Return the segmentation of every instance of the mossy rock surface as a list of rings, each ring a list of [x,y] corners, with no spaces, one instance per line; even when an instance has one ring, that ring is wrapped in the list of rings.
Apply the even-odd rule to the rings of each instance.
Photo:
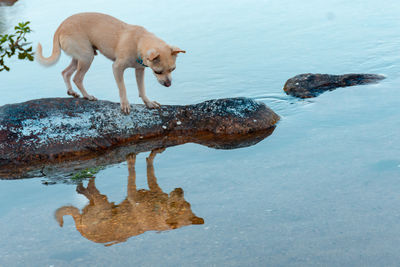
[[[144,151],[160,147],[192,142],[200,143],[218,148],[231,148],[249,145],[262,136],[270,135],[280,117],[264,104],[247,98],[234,98],[210,100],[198,104],[182,106],[174,105],[164,105],[159,109],[149,109],[142,105],[131,105],[131,113],[127,115],[121,113],[119,104],[108,101],[88,101],[83,99],[67,98],[49,98],[28,101],[23,103],[7,105],[0,107],[0,177],[6,178],[23,177],[32,170],[36,170],[44,164],[60,164],[73,160],[80,161],[96,158],[116,149],[119,151],[123,147],[135,145],[134,149]]]

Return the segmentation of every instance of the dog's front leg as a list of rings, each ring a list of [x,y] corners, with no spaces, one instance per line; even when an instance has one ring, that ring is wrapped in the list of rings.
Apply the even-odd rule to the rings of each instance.
[[[136,173],[135,168],[136,158],[136,154],[132,153],[132,154],[127,155],[126,159],[127,161],[129,174],[128,179],[127,194],[127,198],[130,203],[135,205],[132,206],[135,207],[136,199],[136,195],[137,191],[136,186]]]
[[[154,101],[150,101],[147,97],[145,92],[144,77],[144,73],[145,69],[143,68],[136,68],[135,71],[136,79],[139,93],[139,97],[141,97],[143,101],[148,108],[158,108],[161,106],[158,102]]]
[[[149,157],[146,158],[147,168],[147,178],[148,184],[150,191],[157,192],[162,192],[162,190],[159,186],[157,182],[157,179],[155,175],[154,166],[153,162],[156,155],[157,154],[161,153],[166,149],[164,148],[160,149],[158,149],[152,150],[149,156]]]
[[[124,72],[127,67],[127,65],[117,60],[113,64],[113,71],[116,82],[119,89],[120,101],[121,110],[126,114],[130,114],[130,106],[129,102],[127,98],[126,89],[124,82],[124,77],[123,79]]]

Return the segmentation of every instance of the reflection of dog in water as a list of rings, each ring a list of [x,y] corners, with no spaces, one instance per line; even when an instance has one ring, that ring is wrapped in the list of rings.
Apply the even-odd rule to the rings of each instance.
[[[181,188],[177,188],[169,194],[163,192],[158,185],[154,172],[153,161],[157,153],[163,152],[163,150],[153,150],[147,159],[147,175],[148,185],[150,190],[141,189],[137,191],[135,181],[136,177],[135,168],[136,155],[132,154],[127,157],[129,173],[127,198],[119,204],[110,203],[105,195],[100,194],[95,185],[94,179],[90,180],[86,189],[81,183],[77,187],[77,192],[84,195],[89,199],[90,203],[80,212],[78,208],[71,206],[65,206],[60,208],[55,212],[55,216],[61,227],[63,226],[63,215],[71,215],[74,219],[77,230],[86,238],[98,243],[107,243],[106,246],[126,241],[129,237],[138,235],[150,230],[161,231],[175,229],[184,226],[194,224],[203,224],[204,220],[194,215],[190,208],[190,204],[184,200],[183,191]]]

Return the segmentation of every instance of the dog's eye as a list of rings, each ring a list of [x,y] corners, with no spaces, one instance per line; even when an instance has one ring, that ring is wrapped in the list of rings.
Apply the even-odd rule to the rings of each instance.
[[[163,73],[162,71],[154,71],[154,73],[159,75]]]

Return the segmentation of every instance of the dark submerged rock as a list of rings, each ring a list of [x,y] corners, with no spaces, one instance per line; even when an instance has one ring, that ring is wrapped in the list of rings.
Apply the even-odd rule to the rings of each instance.
[[[93,102],[82,99],[70,98],[50,98],[34,100],[18,104],[11,104],[0,107],[0,177],[4,179],[20,178],[64,173],[70,171],[98,165],[106,165],[123,161],[128,153],[137,153],[158,148],[193,142],[216,148],[228,149],[252,145],[260,141],[272,133],[280,117],[264,104],[245,98],[222,99],[206,101],[199,104],[183,106],[171,106],[165,105],[156,110],[147,109],[144,105],[132,105],[132,112],[128,115],[122,114],[118,103],[106,101],[97,101]]]
[[[17,1],[18,0],[0,0],[0,6],[10,6],[14,5]]]
[[[341,75],[319,74],[314,74],[308,73],[306,74],[301,74],[289,79],[285,84],[283,90],[289,95],[301,98],[310,98],[315,97],[324,92],[333,90],[339,87],[344,87],[358,85],[368,84],[375,83],[386,78],[382,75],[372,74],[349,74]]]

